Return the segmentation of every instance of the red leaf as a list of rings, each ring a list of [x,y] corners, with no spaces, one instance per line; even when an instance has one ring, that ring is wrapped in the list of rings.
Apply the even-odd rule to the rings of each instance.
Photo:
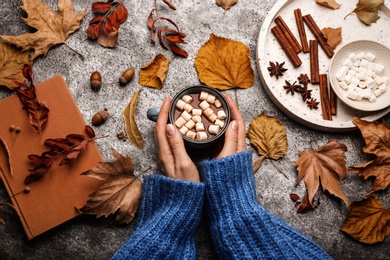
[[[166,35],[166,40],[170,43],[181,43],[185,44],[187,43],[183,40],[181,36],[177,35]]]
[[[153,43],[155,43],[155,37],[154,35],[155,31],[154,22],[155,22],[153,18],[154,8],[150,13],[147,20],[148,27],[150,31],[150,36]]]
[[[172,3],[168,0],[163,0],[163,2],[167,4],[172,10],[176,10],[176,7],[172,4],[174,3]]]
[[[123,4],[119,4],[117,7],[117,22],[121,23],[120,24],[124,23],[127,19],[128,15],[128,11],[124,6]]]
[[[165,28],[160,28],[157,33],[160,45],[163,49],[168,50],[168,49],[165,45],[162,38],[162,33],[163,33]]]
[[[120,23],[118,21],[118,16],[116,11],[115,10],[113,11],[112,12],[110,16],[109,15],[107,20],[109,20],[112,27],[113,27],[117,30],[119,29],[120,25]]]
[[[85,131],[86,131],[89,137],[94,138],[96,136],[95,132],[91,126],[87,125],[85,127]]]
[[[100,2],[96,2],[92,4],[92,11],[96,13],[103,14],[107,13],[111,8],[111,3]]]
[[[188,57],[188,53],[176,45],[174,44],[170,44],[169,46],[172,52],[178,55],[182,56],[186,58]]]
[[[102,27],[104,34],[108,34],[112,32],[114,28],[112,25],[110,20],[109,19],[105,19],[103,23],[102,21]]]

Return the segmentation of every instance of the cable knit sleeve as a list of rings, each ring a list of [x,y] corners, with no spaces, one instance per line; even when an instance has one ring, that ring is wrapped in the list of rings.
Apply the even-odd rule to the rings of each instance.
[[[204,198],[204,184],[191,182],[169,178],[161,175],[153,174],[148,176],[144,180],[137,224],[135,229],[122,247],[115,254],[111,259],[194,259],[196,255],[195,242],[195,235],[201,217]]]
[[[202,174],[206,187],[205,201],[208,215],[211,235],[218,254],[222,259],[300,259],[331,259],[322,249],[312,241],[277,217],[266,210],[257,202],[256,197],[251,154],[248,150],[219,160],[202,161],[201,166]]]

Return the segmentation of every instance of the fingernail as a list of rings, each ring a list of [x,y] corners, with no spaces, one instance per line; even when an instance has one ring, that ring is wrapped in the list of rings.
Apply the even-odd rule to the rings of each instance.
[[[167,136],[173,136],[175,133],[175,127],[171,124],[167,124],[166,127],[166,132]]]
[[[237,130],[238,128],[238,124],[236,120],[234,120],[231,122],[231,126],[233,130]]]

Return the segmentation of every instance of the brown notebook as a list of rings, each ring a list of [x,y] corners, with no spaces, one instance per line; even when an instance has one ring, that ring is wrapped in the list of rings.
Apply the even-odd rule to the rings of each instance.
[[[58,75],[37,85],[36,91],[39,101],[47,100],[50,111],[47,125],[42,134],[42,139],[29,123],[27,112],[16,95],[11,96],[0,101],[0,137],[6,144],[10,152],[9,159],[13,175],[11,175],[8,159],[4,147],[0,144],[0,174],[12,202],[17,211],[28,238],[30,239],[79,215],[78,209],[85,205],[89,194],[93,193],[103,182],[87,176],[79,176],[83,172],[89,170],[103,160],[102,156],[95,142],[90,142],[86,149],[82,151],[78,158],[68,165],[58,166],[64,156],[60,156],[54,159],[54,163],[49,172],[44,174],[41,178],[28,184],[30,192],[26,194],[23,190],[25,186],[24,180],[29,173],[27,169],[35,167],[26,157],[30,154],[40,154],[49,148],[42,144],[46,138],[65,138],[68,134],[77,133],[86,135],[84,128],[86,124],[62,76]],[[21,131],[18,135],[12,134],[9,129],[10,125],[20,126]]]

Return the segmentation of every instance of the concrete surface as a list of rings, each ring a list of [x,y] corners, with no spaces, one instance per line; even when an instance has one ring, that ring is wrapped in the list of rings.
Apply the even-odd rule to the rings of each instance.
[[[312,148],[318,148],[334,138],[348,146],[346,155],[347,165],[356,165],[367,161],[369,157],[361,152],[364,142],[358,132],[336,134],[314,131],[293,121],[278,110],[268,98],[260,82],[255,62],[257,37],[264,18],[276,1],[241,0],[227,12],[216,5],[214,0],[173,1],[177,7],[177,11],[171,11],[159,0],[160,14],[172,18],[187,35],[188,44],[183,47],[190,53],[187,59],[177,58],[157,45],[153,47],[149,41],[149,33],[145,23],[150,11],[153,7],[153,1],[126,1],[125,5],[129,11],[129,17],[120,29],[119,41],[115,49],[106,49],[87,39],[85,31],[92,16],[90,8],[93,1],[74,1],[76,12],[89,8],[79,30],[67,39],[67,43],[85,55],[83,60],[63,44],[52,48],[46,56],[36,59],[33,66],[36,82],[40,82],[57,74],[63,75],[86,121],[89,122],[93,114],[106,106],[112,116],[103,126],[95,128],[97,135],[111,134],[109,138],[99,140],[98,145],[105,159],[112,160],[110,152],[111,147],[123,154],[128,153],[133,159],[137,175],[141,176],[158,171],[153,135],[153,122],[146,120],[146,109],[151,106],[159,106],[165,97],[172,96],[179,88],[200,83],[194,64],[194,59],[199,48],[208,40],[211,33],[245,43],[250,47],[252,65],[255,72],[255,82],[251,88],[237,91],[238,102],[247,126],[256,115],[263,113],[275,117],[286,126],[289,144],[288,154],[283,158],[274,162],[266,160],[260,170],[255,174],[258,200],[266,208],[315,241],[336,259],[390,259],[390,237],[382,243],[371,245],[361,244],[339,230],[349,211],[343,203],[320,190],[317,194],[321,201],[320,207],[306,214],[297,214],[289,197],[291,191],[301,195],[305,194],[305,184],[295,185],[297,173],[294,164],[299,156],[298,152]],[[7,210],[5,216],[8,225],[0,225],[0,259],[108,259],[121,245],[134,228],[134,224],[126,225],[117,225],[112,217],[97,219],[93,216],[82,216],[28,242],[22,227],[15,214]],[[122,124],[122,112],[135,91],[139,89],[138,78],[138,69],[159,53],[163,53],[171,62],[164,88],[160,91],[148,88],[140,92],[136,119],[145,143],[144,149],[140,150],[128,142],[124,143],[116,138],[116,133]],[[0,34],[17,35],[31,31],[20,19],[24,15],[19,6],[19,1],[9,0],[0,0]],[[134,67],[136,71],[135,79],[127,86],[111,85],[104,86],[99,92],[93,92],[89,86],[89,75],[96,70],[100,70],[104,82],[116,82],[119,72],[128,67]],[[342,187],[350,201],[360,200],[371,185],[372,181],[365,181],[349,172],[347,177],[342,183]],[[207,230],[203,221],[197,237],[198,259],[210,259],[215,258]],[[386,208],[390,209],[390,189],[376,193]],[[3,185],[0,183],[0,199],[5,200],[8,196]],[[1,99],[13,94],[3,89],[0,92]],[[56,0],[46,0],[49,6],[56,10]],[[289,178],[285,178],[278,169],[287,174]],[[253,157],[257,158],[254,149],[248,146],[253,152]],[[384,118],[390,124],[390,115]],[[234,91],[228,91],[231,95],[235,95]]]

